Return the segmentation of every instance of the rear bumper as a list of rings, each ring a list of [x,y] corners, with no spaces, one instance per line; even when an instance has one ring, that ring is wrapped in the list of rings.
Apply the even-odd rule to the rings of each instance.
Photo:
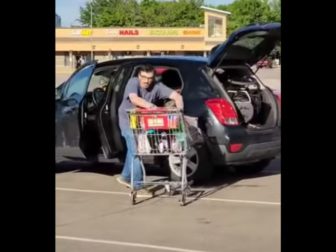
[[[208,147],[211,148],[212,152],[213,163],[216,165],[235,165],[251,163],[259,160],[272,158],[280,154],[281,150],[281,143],[280,139],[278,140],[268,142],[251,144],[247,145],[241,152],[234,153],[230,153],[225,145],[216,145],[218,146],[212,145]]]

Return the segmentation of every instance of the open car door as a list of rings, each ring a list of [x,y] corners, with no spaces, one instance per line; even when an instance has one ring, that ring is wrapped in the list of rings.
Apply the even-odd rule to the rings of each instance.
[[[73,74],[63,85],[61,93],[56,99],[56,116],[55,120],[56,132],[56,156],[60,155],[67,158],[84,158],[85,154],[80,146],[81,140],[81,134],[83,126],[82,123],[82,109],[81,105],[84,97],[85,97],[90,79],[95,68],[96,63],[92,63],[85,65]]]

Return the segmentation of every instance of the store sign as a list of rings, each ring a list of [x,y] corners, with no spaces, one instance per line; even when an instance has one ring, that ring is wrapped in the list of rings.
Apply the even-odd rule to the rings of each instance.
[[[108,35],[114,36],[118,36],[119,34],[118,30],[114,29],[108,29],[107,32]]]
[[[183,35],[201,35],[201,31],[199,30],[183,30]]]
[[[186,30],[176,29],[150,29],[147,34],[151,36],[198,36],[202,35],[202,34],[201,30],[191,29]]]
[[[178,36],[179,34],[178,30],[174,30],[166,29],[168,30],[163,30],[159,29],[161,30],[149,30],[149,35],[154,36]]]
[[[139,35],[139,31],[136,29],[125,29],[123,30],[119,30],[119,35],[124,36],[137,36]]]
[[[81,31],[81,36],[91,36],[92,34],[92,30],[90,29],[84,29],[82,30]]]
[[[121,37],[136,37],[134,36],[143,37],[150,36],[163,37],[168,36],[166,37],[173,36],[202,36],[204,32],[203,30],[197,29],[161,29],[142,28],[138,29],[107,29],[106,32],[108,36]]]
[[[92,30],[90,29],[75,29],[77,30],[73,30],[71,33],[72,35],[79,36],[91,36],[92,34]]]

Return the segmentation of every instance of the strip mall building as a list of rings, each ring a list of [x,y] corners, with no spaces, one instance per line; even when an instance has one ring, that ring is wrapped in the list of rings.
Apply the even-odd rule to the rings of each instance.
[[[183,28],[105,28],[56,28],[55,40],[56,44],[56,70],[67,69],[73,69],[79,56],[83,56],[87,60],[93,58],[100,61],[125,57],[134,56],[165,55],[202,55],[207,56],[212,47],[226,40],[227,16],[231,13],[206,7],[201,7],[204,11],[204,18],[205,22],[203,26],[199,28],[193,28],[189,27]]]

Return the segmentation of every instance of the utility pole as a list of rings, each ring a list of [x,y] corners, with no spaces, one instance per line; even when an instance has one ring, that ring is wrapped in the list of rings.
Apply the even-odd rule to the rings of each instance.
[[[92,39],[93,29],[93,19],[92,4],[92,0],[90,0],[90,24],[91,32],[90,36],[91,46],[91,62],[93,59],[93,43]]]

